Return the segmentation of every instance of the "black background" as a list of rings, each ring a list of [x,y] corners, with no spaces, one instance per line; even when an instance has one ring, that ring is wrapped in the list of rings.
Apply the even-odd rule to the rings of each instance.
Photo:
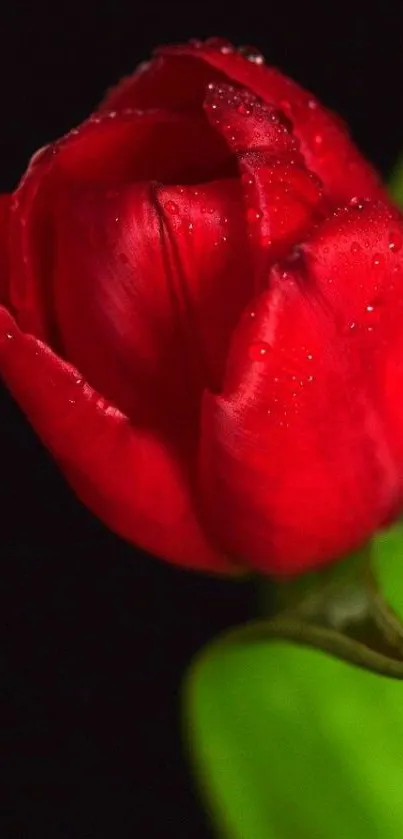
[[[255,604],[252,585],[219,581],[173,569],[121,542],[78,503],[8,394],[1,393],[1,422],[0,453],[2,498],[0,530],[5,627],[6,822],[1,837],[73,839],[142,837],[208,839],[212,833],[191,784],[180,741],[178,691],[182,675],[193,654],[224,627],[249,617]],[[261,12],[250,2],[226,13],[218,0],[197,5],[110,2],[104,7],[94,2],[44,3],[39,0],[31,5],[15,2],[1,17],[0,78],[1,87],[0,188],[7,191],[15,185],[31,153],[82,120],[112,83],[133,69],[157,44],[216,34],[261,47],[268,61],[281,67],[341,113],[350,124],[357,142],[386,174],[403,148],[403,17],[398,4],[377,3],[374,12],[350,4],[348,12],[331,3],[266,3]]]

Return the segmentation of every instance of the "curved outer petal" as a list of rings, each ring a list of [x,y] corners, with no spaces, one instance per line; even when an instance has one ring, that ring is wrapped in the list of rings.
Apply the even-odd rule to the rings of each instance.
[[[325,221],[321,227],[301,249],[301,268],[311,284],[312,291],[334,315],[340,330],[349,334],[352,349],[362,360],[379,413],[384,419],[388,438],[395,454],[400,476],[400,491],[403,495],[403,329],[403,217],[397,210],[381,202],[373,203],[368,202],[342,209]]]
[[[292,121],[294,131],[301,144],[301,150],[308,168],[319,176],[324,184],[326,192],[334,203],[342,202],[354,195],[372,198],[385,197],[385,192],[375,171],[359,152],[339,119],[317,102],[312,95],[274,68],[267,66],[251,55],[250,60],[232,46],[213,39],[209,42],[160,48],[156,59],[147,64],[109,93],[102,107],[121,109],[125,107],[155,107],[162,102],[169,101],[171,107],[191,109],[202,104],[203,76],[200,67],[205,66],[204,84],[213,81],[228,81],[244,86],[267,103],[284,111]]]
[[[5,382],[32,423],[44,443],[51,451],[79,497],[89,508],[117,533],[147,550],[176,563],[199,569],[228,572],[232,570],[230,564],[205,536],[198,519],[189,478],[169,449],[158,437],[131,425],[127,417],[101,397],[81,376],[79,371],[59,358],[42,342],[20,330],[6,309],[0,306],[0,369]]]
[[[9,224],[9,215],[11,196],[7,194],[2,194],[0,197],[0,302],[5,301],[8,295],[8,246]]]
[[[373,406],[363,370],[349,344],[326,309],[305,290],[303,279],[295,268],[287,273],[272,272],[270,291],[261,296],[254,310],[246,313],[235,335],[224,390],[220,395],[206,394],[203,411],[200,465],[206,512],[215,525],[214,532],[225,550],[238,558],[247,557],[251,565],[263,571],[286,575],[308,570],[338,558],[358,547],[386,520],[396,503],[398,483],[394,461],[385,440],[384,430]]]

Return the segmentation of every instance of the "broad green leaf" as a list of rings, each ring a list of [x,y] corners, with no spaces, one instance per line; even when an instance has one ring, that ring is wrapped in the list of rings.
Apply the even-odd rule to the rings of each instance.
[[[403,684],[359,669],[319,652],[284,642],[232,644],[224,640],[215,643],[201,655],[190,672],[185,691],[186,735],[196,776],[219,835],[236,839],[400,839],[403,835]],[[403,531],[400,525],[376,540],[376,565],[390,602],[403,616]]]

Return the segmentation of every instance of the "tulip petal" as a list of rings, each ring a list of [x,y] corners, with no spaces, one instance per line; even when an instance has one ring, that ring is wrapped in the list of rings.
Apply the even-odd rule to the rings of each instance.
[[[9,216],[11,196],[7,194],[0,194],[0,301],[5,301],[8,294],[8,246],[9,224]]]
[[[117,533],[146,550],[170,561],[193,568],[217,571],[231,571],[230,564],[205,536],[198,518],[189,475],[186,469],[156,435],[132,425],[125,415],[99,395],[82,377],[78,370],[55,355],[48,347],[31,335],[24,334],[6,309],[0,306],[0,367],[2,377],[46,446],[52,453],[78,496],[94,513]]]
[[[231,160],[226,143],[212,131],[203,115],[195,115],[191,119],[186,115],[168,114],[164,111],[140,112],[129,110],[122,114],[109,113],[93,117],[56,143],[37,152],[13,197],[10,222],[10,304],[18,315],[19,323],[23,329],[45,340],[56,341],[55,322],[48,293],[52,274],[54,223],[52,216],[52,202],[54,193],[59,194],[76,184],[81,189],[115,189],[132,182],[150,178],[167,183],[195,183],[213,178],[217,170],[228,174]]]
[[[200,457],[200,471],[206,509],[215,526],[214,533],[225,550],[263,571],[284,575],[300,572],[334,560],[360,546],[387,517],[396,499],[398,488],[395,464],[385,440],[384,429],[375,411],[360,368],[328,311],[304,289],[304,280],[295,269],[288,272],[272,271],[269,291],[261,295],[254,309],[246,312],[236,332],[230,356],[224,391],[219,395],[205,394]]]
[[[136,107],[157,107],[167,102],[175,109],[194,109],[201,106],[202,98],[201,93],[203,82],[228,81],[243,86],[269,104],[282,110],[292,121],[294,134],[298,137],[307,167],[320,178],[330,199],[335,203],[343,202],[354,195],[370,198],[385,198],[385,192],[377,173],[359,152],[339,118],[326,109],[308,92],[274,68],[265,65],[263,61],[256,62],[254,54],[249,59],[229,44],[223,45],[215,38],[211,42],[162,47],[157,53],[157,57],[110,92],[103,107],[111,108]]]
[[[239,185],[229,180],[194,187],[175,187],[144,183],[105,193],[67,192],[54,203],[55,232],[54,243],[54,286],[52,291],[59,332],[58,342],[64,355],[81,370],[92,385],[138,423],[161,430],[182,445],[188,439],[190,448],[195,442],[201,393],[205,386],[220,387],[231,333],[251,293],[251,268]]]
[[[403,217],[396,208],[382,202],[357,202],[353,200],[349,206],[340,208],[327,218],[300,248],[301,267],[314,291],[333,309],[340,327],[345,329],[365,343],[366,351],[372,346],[374,351],[384,351],[384,343],[390,336],[391,323],[396,320],[397,308],[399,312],[398,320],[401,324],[401,307],[403,303]]]
[[[340,330],[348,334],[352,350],[362,358],[363,375],[367,376],[378,411],[383,417],[399,467],[401,484],[403,490],[403,399],[403,350],[402,333],[403,311],[403,217],[396,209],[381,202],[354,203],[351,207],[342,209],[325,221],[301,249],[301,267],[311,283],[311,294],[316,294],[333,313]]]
[[[276,109],[263,103],[250,93],[225,84],[210,83],[206,94],[205,109],[211,123],[225,138],[229,146],[235,153],[240,171],[245,203],[245,216],[254,253],[257,279],[272,262],[285,254],[312,226],[319,212],[322,196],[322,189],[319,180],[306,170],[303,159],[299,152],[299,144],[291,131],[291,126]]]
[[[239,50],[208,42],[200,45],[183,45],[162,48],[158,51],[163,55],[188,56],[206,62],[216,71],[220,71],[232,82],[244,86],[268,103],[284,111],[285,115],[291,119],[294,132],[301,144],[301,150],[308,168],[318,176],[324,185],[328,196],[336,203],[344,201],[354,195],[370,198],[385,198],[385,191],[379,177],[373,168],[362,156],[349,136],[348,130],[339,117],[324,107],[307,91],[276,69],[265,65],[264,61],[255,62],[253,55],[250,61]]]

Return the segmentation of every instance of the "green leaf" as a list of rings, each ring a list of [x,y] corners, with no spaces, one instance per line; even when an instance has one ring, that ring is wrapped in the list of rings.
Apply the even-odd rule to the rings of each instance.
[[[403,834],[403,683],[378,676],[337,660],[323,653],[284,642],[232,643],[224,640],[214,643],[198,658],[189,675],[185,689],[186,737],[197,778],[219,835],[239,839],[399,839]],[[376,566],[392,605],[403,616],[403,528],[398,526],[376,540]]]

